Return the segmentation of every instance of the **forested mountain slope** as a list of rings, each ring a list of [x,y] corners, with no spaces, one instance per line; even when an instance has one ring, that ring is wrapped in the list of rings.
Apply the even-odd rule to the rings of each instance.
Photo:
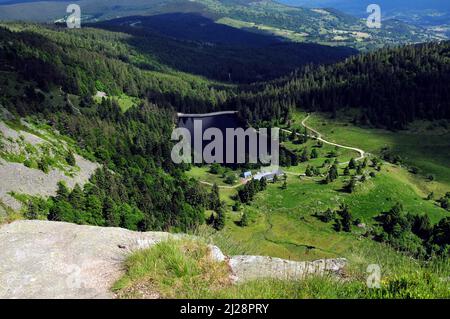
[[[334,47],[319,45],[312,43],[299,43],[286,41],[281,37],[268,34],[260,34],[218,23],[211,19],[192,13],[175,13],[150,16],[133,16],[96,23],[89,26],[130,34],[127,43],[142,55],[155,57],[159,62],[174,69],[196,74],[220,81],[236,83],[246,83],[258,81],[265,81],[285,75],[297,68],[308,63],[330,63],[339,61],[353,54],[357,54],[356,50],[345,47]],[[139,66],[152,68],[142,62]]]
[[[170,158],[174,110],[199,113],[223,109],[239,109],[242,116],[254,124],[262,121],[285,122],[289,120],[291,111],[296,107],[312,110],[336,111],[341,107],[361,108],[361,122],[392,128],[400,128],[415,118],[432,118],[449,117],[448,94],[449,43],[434,43],[395,49],[386,49],[348,59],[344,62],[320,67],[308,66],[290,76],[266,84],[262,83],[240,88],[177,71],[128,44],[132,35],[95,29],[70,30],[26,24],[7,24],[0,28],[1,92],[0,104],[19,116],[32,116],[34,121],[42,121],[63,134],[71,137],[96,161],[104,165],[105,169],[98,171],[91,180],[91,186],[69,190],[61,186],[51,205],[38,204],[40,216],[52,219],[144,230],[153,229],[188,229],[204,222],[204,209],[209,206],[208,196],[195,181],[187,179],[180,167],[175,167]],[[114,100],[106,99],[99,103],[92,100],[97,90],[106,92],[108,96],[125,94],[141,99],[140,105],[124,112]]]
[[[160,229],[188,229],[202,223],[206,196],[195,181],[189,179],[173,163],[170,158],[171,145],[170,137],[173,126],[173,104],[181,108],[188,103],[197,106],[202,104],[195,101],[203,100],[203,105],[210,107],[221,97],[219,90],[215,91],[212,84],[200,78],[175,72],[154,72],[142,70],[121,60],[121,54],[128,54],[128,49],[116,41],[123,35],[91,30],[84,30],[78,33],[65,33],[37,26],[15,25],[0,29],[0,84],[1,93],[0,103],[18,118],[28,116],[32,122],[49,126],[64,135],[70,136],[89,157],[103,165],[84,188],[78,186],[71,190],[60,183],[56,196],[47,201],[32,197],[29,204],[35,218],[65,221],[103,226],[117,226],[137,230]],[[124,93],[143,97],[140,105],[123,113],[115,100],[105,99],[100,103],[94,102],[92,96],[96,90],[108,91],[108,95]],[[159,102],[161,107],[147,101],[147,97]]]
[[[349,58],[344,62],[328,66],[306,67],[296,72],[291,76],[263,86],[256,86],[253,92],[242,93],[237,99],[229,102],[239,105],[241,110],[254,122],[276,118],[287,119],[289,110],[296,107],[313,111],[335,112],[343,108],[357,108],[361,114],[355,119],[357,123],[393,129],[402,129],[410,122],[416,119],[436,120],[450,117],[450,42],[441,42],[407,46],[399,48],[385,49]]]

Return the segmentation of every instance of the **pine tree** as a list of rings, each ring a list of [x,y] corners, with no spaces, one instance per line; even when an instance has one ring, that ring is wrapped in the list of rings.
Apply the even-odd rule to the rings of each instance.
[[[77,209],[82,209],[84,206],[84,194],[79,184],[76,184],[69,196],[69,201],[74,208]]]
[[[341,218],[342,229],[346,232],[351,232],[351,228],[353,217],[352,219],[352,215],[349,210],[347,206],[345,204],[341,206],[340,209],[338,213]]]
[[[356,180],[354,177],[347,183],[348,184],[344,186],[345,191],[349,193],[353,193],[356,187]]]
[[[240,226],[244,227],[248,226],[249,222],[248,220],[248,216],[246,212],[245,211],[242,215],[240,222]]]
[[[210,217],[207,220],[207,224],[211,226],[214,226],[215,222],[215,217],[214,213],[211,213]]]
[[[363,173],[362,165],[357,165],[356,172],[357,175],[362,175]]]
[[[74,155],[72,151],[69,151],[69,152],[66,157],[66,161],[68,165],[73,166],[77,165],[76,164],[76,160]]]
[[[69,197],[70,192],[66,185],[63,181],[59,181],[57,185],[57,192],[56,199],[59,201],[67,201]]]
[[[349,176],[350,174],[350,169],[347,165],[347,167],[345,167],[344,172],[343,171],[344,176]]]
[[[114,202],[110,197],[106,197],[104,201],[103,208],[103,215],[106,222],[106,226],[111,227],[118,227],[120,224],[120,219],[118,215],[117,216],[116,206]]]
[[[300,160],[302,161],[300,162],[307,162],[309,159],[308,152],[307,148],[305,148],[302,153],[301,156]]]
[[[330,178],[331,182],[335,181],[338,177],[339,176],[337,166],[334,164],[333,164],[330,169],[328,174]]]
[[[362,168],[366,168],[368,165],[368,158],[366,158],[368,157],[364,158],[364,160],[362,164]]]
[[[348,166],[349,169],[355,169],[356,167],[356,162],[354,158],[351,158],[351,159]]]
[[[306,169],[305,174],[306,176],[311,177],[314,175],[313,172],[313,171],[310,165],[308,165]]]
[[[261,177],[260,183],[260,187],[261,191],[262,191],[266,190],[267,186],[267,181],[265,177],[263,177],[262,179]]]
[[[224,208],[220,205],[216,212],[217,212],[217,217],[214,222],[214,228],[219,231],[223,229],[225,225],[226,215],[225,217],[225,212]]]
[[[220,199],[219,188],[217,184],[215,182],[214,185],[213,184],[212,189],[209,197],[210,205],[210,209],[216,211],[220,205]]]

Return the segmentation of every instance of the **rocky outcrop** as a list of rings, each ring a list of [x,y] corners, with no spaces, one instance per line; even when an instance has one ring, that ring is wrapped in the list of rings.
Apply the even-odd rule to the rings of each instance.
[[[117,228],[106,228],[90,226],[81,226],[65,223],[42,221],[20,221],[0,227],[0,298],[113,298],[110,287],[122,275],[122,263],[128,254],[135,250],[149,247],[160,241],[169,238],[169,234],[156,232],[140,233]]]
[[[341,258],[337,259],[325,259],[308,262],[310,261],[303,262],[291,261],[277,258],[262,256],[234,256],[229,259],[229,263],[233,273],[233,278],[235,282],[242,282],[250,280],[265,278],[288,280],[294,280],[303,279],[309,275],[340,274],[347,263],[346,259]]]
[[[47,173],[37,169],[30,168],[21,163],[8,161],[0,158],[0,200],[7,206],[17,211],[21,209],[22,204],[10,195],[12,193],[46,197],[55,195],[57,190],[57,185],[59,181],[64,181],[69,188],[73,188],[77,183],[83,186],[100,166],[100,165],[75,154],[76,168],[70,168],[74,172],[70,174],[60,169],[53,168]],[[42,146],[49,149],[51,153],[56,147],[61,147],[66,150],[68,149],[67,143],[62,139],[58,139],[57,135],[49,135],[44,138],[26,131],[13,129],[0,120],[0,151],[4,152],[8,154],[20,155],[28,157],[21,144],[27,144],[30,146],[38,148]],[[30,125],[22,120],[22,125],[30,127]],[[44,136],[45,132],[40,131],[41,135]]]
[[[118,228],[107,228],[91,226],[83,226],[66,223],[43,221],[19,221],[0,227],[0,298],[110,298],[114,297],[110,290],[111,285],[123,274],[123,261],[133,251],[150,247],[163,240],[184,236],[158,232],[140,233]],[[311,274],[339,273],[345,265],[345,259],[321,260],[313,262],[297,262],[261,256],[242,256],[226,257],[218,247],[210,246],[212,259],[229,264],[234,281],[239,282],[260,278],[299,279]]]
[[[55,195],[57,190],[57,185],[59,181],[64,181],[69,188],[73,188],[77,184],[84,185],[100,166],[96,163],[87,160],[80,156],[75,155],[76,163],[80,169],[78,173],[72,177],[57,169],[53,169],[48,174],[40,170],[29,168],[19,163],[8,162],[0,159],[0,199],[6,205],[15,210],[19,210],[23,205],[9,194],[12,192],[19,194],[23,194],[46,197]]]

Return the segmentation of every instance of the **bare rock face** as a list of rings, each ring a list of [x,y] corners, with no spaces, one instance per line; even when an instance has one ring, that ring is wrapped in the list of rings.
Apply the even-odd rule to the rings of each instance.
[[[76,154],[75,155],[76,165],[78,169],[71,175],[66,174],[63,170],[53,168],[47,174],[40,170],[27,167],[21,163],[9,162],[0,158],[0,200],[2,203],[16,211],[22,209],[22,203],[9,194],[13,193],[45,197],[56,195],[58,181],[64,181],[69,188],[73,188],[77,184],[83,186],[100,166],[98,163],[92,162]],[[67,147],[66,143],[62,140],[46,140],[38,136],[25,131],[13,129],[0,120],[0,146],[2,142],[5,153],[26,156],[20,152],[19,144],[15,141],[23,139],[23,142],[33,146],[45,145],[51,149],[56,145],[61,144],[63,148]],[[28,122],[22,121],[23,126],[29,126]]]
[[[108,298],[114,297],[110,289],[113,284],[123,273],[123,262],[129,254],[137,250],[149,248],[161,241],[173,238],[183,238],[187,235],[176,235],[160,232],[135,232],[119,228],[110,228],[76,225],[67,223],[43,221],[17,221],[0,227],[0,298],[48,298],[52,299],[65,298],[77,299]],[[312,274],[339,273],[346,264],[345,259],[320,260],[312,262],[297,262],[262,256],[240,256],[226,257],[217,246],[210,246],[211,258],[218,262],[227,262],[230,267],[232,278],[236,283],[259,278],[300,279]]]
[[[156,232],[140,233],[117,228],[106,228],[90,226],[82,226],[65,223],[41,221],[20,221],[0,227],[0,298],[113,298],[110,287],[122,275],[122,263],[128,254],[134,250],[148,248],[160,241],[169,238],[169,233]]]
[[[279,258],[275,258],[263,256],[235,256],[230,258],[229,263],[233,273],[233,281],[240,282],[263,278],[267,278],[287,280],[296,280],[303,279],[307,276],[312,275],[340,274],[347,263],[346,259],[342,258],[336,259],[326,259],[309,262],[301,262],[285,260]]]

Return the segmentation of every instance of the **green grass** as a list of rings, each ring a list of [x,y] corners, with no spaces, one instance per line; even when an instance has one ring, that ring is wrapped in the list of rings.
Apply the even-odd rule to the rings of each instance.
[[[190,170],[187,173],[187,175],[200,181],[208,182],[212,184],[216,183],[220,187],[228,187],[237,185],[240,181],[240,177],[238,177],[240,172],[227,169],[225,174],[234,174],[237,176],[236,180],[236,184],[230,185],[225,183],[225,178],[220,174],[210,174],[208,166],[196,167],[198,166],[192,166]],[[220,196],[221,200],[225,202],[229,206],[233,205],[234,202],[231,197],[236,194],[236,189],[220,188]],[[211,189],[211,186],[205,185],[201,186],[209,190]]]
[[[327,257],[348,256],[349,249],[355,246],[362,247],[372,240],[359,238],[363,231],[355,227],[352,234],[333,231],[332,223],[327,224],[320,221],[312,215],[317,212],[324,211],[328,208],[337,209],[341,203],[347,204],[354,217],[359,218],[369,226],[374,223],[373,217],[389,209],[398,201],[402,202],[406,211],[417,214],[427,213],[434,223],[449,214],[438,206],[432,201],[426,201],[415,192],[415,185],[409,182],[400,169],[393,167],[385,167],[376,177],[358,185],[356,192],[350,194],[340,191],[348,177],[342,177],[336,182],[326,185],[320,184],[318,179],[288,177],[288,188],[284,190],[280,188],[281,183],[275,184],[269,184],[268,190],[259,194],[251,205],[242,208],[257,216],[248,227],[240,227],[235,223],[240,220],[241,213],[229,212],[229,220],[224,231],[237,246],[241,245],[246,248],[245,253],[257,254],[299,260],[309,260]]]
[[[342,191],[343,186],[350,180],[351,176],[340,176],[337,181],[326,185],[320,183],[323,177],[308,178],[288,175],[287,189],[283,190],[280,184],[269,184],[268,189],[258,194],[252,204],[243,206],[240,212],[229,211],[225,229],[220,232],[207,232],[200,236],[211,239],[228,254],[264,255],[294,260],[313,260],[324,258],[346,257],[349,262],[349,272],[352,278],[360,278],[369,264],[379,264],[386,277],[386,289],[374,293],[364,289],[360,282],[336,286],[336,282],[319,279],[304,283],[256,282],[226,291],[222,291],[220,296],[240,296],[238,291],[247,291],[243,296],[252,296],[257,289],[267,285],[278,288],[263,296],[306,298],[326,297],[333,298],[356,297],[367,298],[428,297],[433,296],[433,285],[437,285],[441,297],[443,291],[436,281],[436,273],[448,273],[450,269],[448,262],[439,271],[421,270],[424,264],[413,260],[385,245],[363,236],[365,232],[375,224],[374,217],[391,208],[398,202],[402,203],[406,211],[415,214],[427,214],[434,224],[449,213],[438,206],[435,201],[424,199],[432,189],[438,196],[446,190],[447,184],[443,182],[427,182],[423,176],[409,173],[406,167],[385,163],[379,172],[370,167],[364,168],[364,173],[374,172],[376,176],[358,184],[354,193],[350,194]],[[385,145],[386,135],[393,139],[396,133],[358,128],[346,122],[338,125],[335,121],[328,120],[324,126],[321,121],[327,120],[320,115],[314,114],[307,123],[323,134],[325,139],[349,146],[360,147],[374,154]],[[333,223],[323,223],[313,216],[316,212],[324,212],[327,208],[336,209],[343,203],[347,204],[354,218],[358,218],[368,227],[364,229],[353,226],[352,233],[336,232],[333,228]],[[326,144],[319,151],[321,157],[284,170],[293,173],[303,173],[307,165],[322,165],[328,152],[335,148]],[[210,176],[205,168],[200,169],[196,168],[189,174],[202,180],[220,182],[217,176]],[[289,142],[284,143],[290,150],[299,151],[306,146],[310,149],[317,143],[312,139],[303,145],[299,145]],[[356,152],[339,149],[341,162],[347,161],[352,157],[357,157]],[[244,210],[250,218],[250,224],[246,228],[238,225]],[[293,126],[298,128],[306,113],[295,113]],[[428,288],[418,282],[428,276],[434,277]],[[404,138],[409,137],[411,143],[419,138],[412,132],[404,133]],[[229,198],[235,191],[220,189],[221,196]],[[312,286],[316,287],[315,294],[307,289]],[[406,287],[404,291],[395,290],[402,285]],[[295,291],[300,288],[306,290],[305,294]],[[431,154],[422,154],[420,158],[425,159]],[[440,180],[445,174],[438,175]],[[405,148],[412,148],[410,143]],[[278,290],[282,288],[287,294]],[[338,172],[343,172],[342,166]]]
[[[342,176],[336,181],[327,185],[321,184],[322,177],[311,178],[288,175],[287,190],[281,189],[281,182],[275,185],[269,184],[268,190],[258,194],[252,204],[243,208],[251,218],[251,224],[245,228],[237,225],[243,213],[229,211],[226,226],[222,233],[216,237],[224,236],[237,247],[243,248],[235,253],[242,253],[264,255],[297,260],[310,260],[331,257],[350,257],[352,247],[363,248],[367,245],[374,245],[374,250],[386,248],[368,239],[359,237],[366,231],[355,227],[352,234],[334,232],[332,223],[326,224],[311,215],[317,212],[322,212],[329,208],[336,209],[343,203],[347,204],[354,218],[358,218],[370,228],[375,222],[374,217],[391,208],[398,202],[402,202],[406,211],[415,214],[427,214],[434,224],[449,214],[434,201],[428,201],[424,199],[432,185],[442,185],[442,184],[426,182],[421,176],[409,173],[405,168],[385,163],[379,173],[369,166],[364,170],[366,177],[370,171],[377,175],[373,178],[369,177],[365,183],[358,183],[355,193],[350,194],[342,191],[343,186],[350,180],[351,176]],[[294,173],[304,173],[306,165],[317,165],[322,164],[328,151],[334,147],[325,145],[320,151],[321,158],[303,163],[295,167],[285,168],[286,171]],[[194,168],[189,174],[201,180],[221,183],[217,175],[209,174],[206,168]],[[231,206],[233,202],[230,198],[236,191],[221,189],[221,195]],[[352,146],[366,147],[369,143],[364,135],[362,145],[352,144],[353,140],[335,141]],[[295,113],[294,125],[298,125],[304,117],[305,113]],[[318,127],[314,115],[308,123],[322,133],[322,126]],[[349,151],[342,161],[357,156],[355,152]],[[287,142],[287,146],[292,149],[304,147]],[[316,142],[310,139],[305,145],[312,147]],[[325,132],[325,140],[329,137]],[[352,169],[351,174],[356,174]]]
[[[425,266],[413,262],[407,259],[400,261],[396,258],[396,270],[402,269],[402,273],[388,272],[382,272],[380,289],[369,289],[366,284],[366,274],[360,273],[349,273],[350,277],[342,280],[332,276],[312,276],[302,280],[293,280],[289,281],[269,279],[254,280],[234,285],[230,280],[230,271],[226,263],[213,261],[210,257],[207,245],[203,242],[190,239],[162,242],[149,249],[136,252],[129,257],[125,264],[125,275],[114,284],[113,290],[118,298],[177,298],[200,299],[218,298],[225,299],[282,299],[293,298],[297,299],[316,298],[340,299],[349,298],[449,298],[449,282],[441,279],[449,274],[442,269],[448,269],[448,261]]]
[[[182,241],[168,241],[157,244],[153,249],[146,250],[135,253],[126,261],[126,275],[114,285],[113,290],[122,298],[137,298],[152,294],[157,297],[166,298],[204,298],[211,292],[229,283],[228,274],[228,268],[225,263],[214,262],[210,257],[207,245],[190,240]]]
[[[120,107],[121,111],[124,113],[129,109],[140,104],[140,99],[136,97],[132,97],[125,94],[121,94],[120,96],[112,96],[108,97],[111,98],[117,102]],[[94,97],[94,99],[97,103],[101,103],[102,99],[101,97]]]
[[[219,186],[231,186],[224,182],[224,179],[221,174],[213,174],[209,172],[209,167],[207,166],[198,167],[196,166],[192,166],[192,168],[187,172],[188,176],[195,178],[201,181],[205,181],[212,184],[216,184]]]
[[[424,189],[444,192],[445,188],[450,189],[450,155],[450,130],[437,129],[433,129],[430,123],[415,123],[410,130],[405,131],[393,132],[379,129],[363,128],[350,124],[351,115],[342,115],[338,120],[333,120],[322,114],[312,114],[308,120],[308,124],[315,128],[325,136],[330,141],[361,148],[373,154],[378,154],[383,147],[388,147],[395,153],[399,154],[408,165],[419,167],[421,175],[432,174],[436,176],[436,182],[430,184],[426,187],[422,185]],[[298,125],[305,114],[300,114],[295,117],[295,121]]]

